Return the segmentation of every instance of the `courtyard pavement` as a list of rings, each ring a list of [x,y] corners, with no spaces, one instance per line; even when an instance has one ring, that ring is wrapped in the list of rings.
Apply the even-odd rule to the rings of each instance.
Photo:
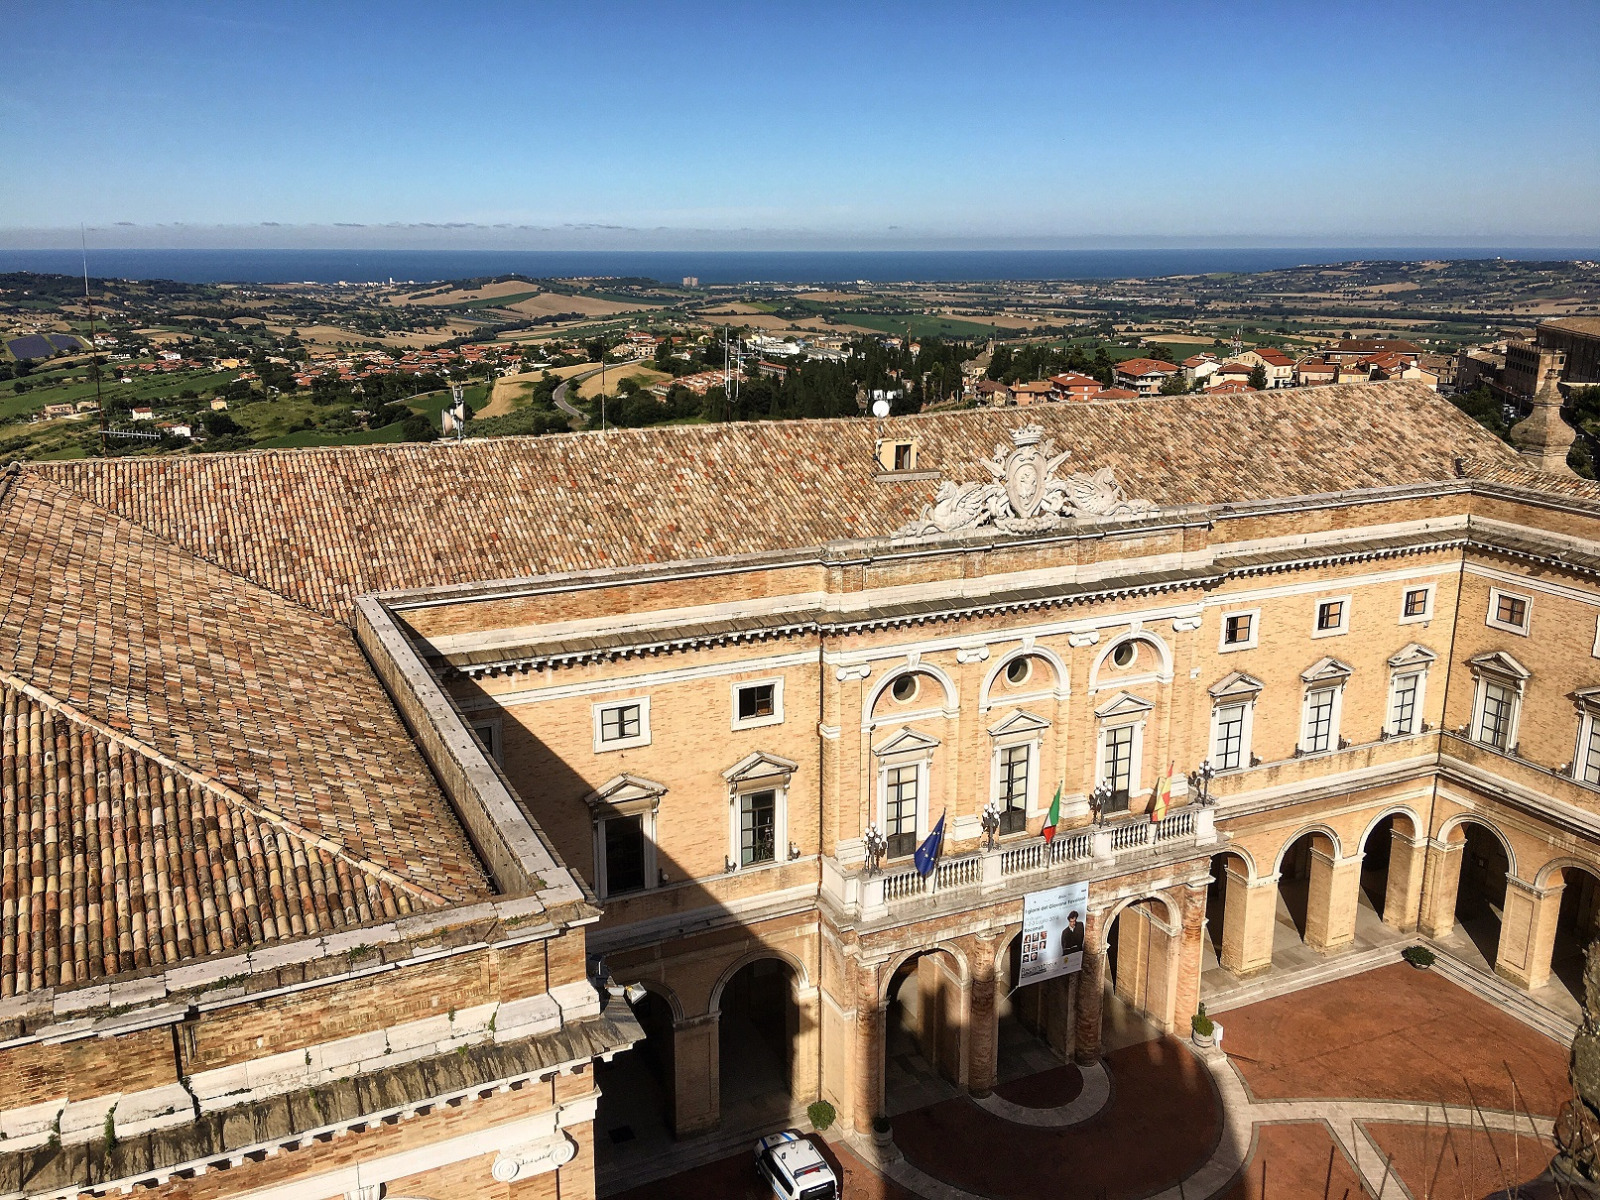
[[[868,1143],[830,1129],[828,1151],[839,1166],[846,1200],[1048,1200],[1069,1196],[1101,1200],[1355,1200],[1419,1200],[1439,1196],[1475,1199],[1537,1176],[1550,1161],[1552,1119],[1567,1096],[1567,1048],[1437,974],[1396,963],[1226,1012],[1223,1051],[1203,1053],[1172,1037],[1145,1038],[1109,1050],[1101,1073],[1060,1065],[1009,1080],[996,1090],[1004,1104],[980,1103],[953,1093],[893,1116],[894,1147],[882,1155]],[[627,1200],[760,1196],[747,1147],[740,1152],[625,1194]],[[1073,1122],[1026,1123],[1018,1107]]]

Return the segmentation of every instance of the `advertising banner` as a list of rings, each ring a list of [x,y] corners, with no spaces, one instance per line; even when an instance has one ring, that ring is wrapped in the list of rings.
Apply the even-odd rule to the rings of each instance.
[[[1087,880],[1026,895],[1024,905],[1019,986],[1049,979],[1079,971],[1082,965],[1087,909]]]

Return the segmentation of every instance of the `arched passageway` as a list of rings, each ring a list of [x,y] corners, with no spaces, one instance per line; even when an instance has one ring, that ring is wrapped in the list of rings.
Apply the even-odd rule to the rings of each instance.
[[[1172,1022],[1178,951],[1178,923],[1165,902],[1149,897],[1122,907],[1106,932],[1106,979],[1102,1015],[1102,1053],[1155,1038]]]
[[[1464,841],[1454,911],[1457,926],[1466,936],[1492,969],[1497,961],[1505,902],[1509,859],[1498,835],[1487,826],[1475,821],[1466,821],[1457,828]]]
[[[996,1005],[998,1023],[996,1073],[998,1083],[1045,1071],[1070,1061],[1073,1045],[1075,975],[1067,975],[1022,985],[1020,981],[1021,957],[1021,932],[1008,942]]]
[[[1392,814],[1380,820],[1368,833],[1362,847],[1363,857],[1360,876],[1361,884],[1361,902],[1381,919],[1385,914],[1393,855],[1393,838],[1397,820],[1405,820],[1398,814]]]
[[[1581,1004],[1583,996],[1583,976],[1586,949],[1600,934],[1600,877],[1585,868],[1570,864],[1558,872],[1562,886],[1551,963],[1551,975]]]
[[[645,1033],[645,1039],[627,1052],[596,1063],[595,1077],[600,1096],[595,1125],[596,1156],[603,1160],[638,1143],[659,1143],[671,1138],[674,1125],[674,1019],[669,1001],[651,990],[631,1006]]]
[[[1283,851],[1279,863],[1278,894],[1272,956],[1274,965],[1289,966],[1305,965],[1307,948],[1316,946],[1313,927],[1313,914],[1324,912],[1328,904],[1331,879],[1327,866],[1337,857],[1337,847],[1326,833],[1313,830],[1296,837]]]
[[[741,1125],[786,1118],[794,1104],[796,1050],[801,1033],[797,975],[789,963],[777,958],[760,958],[744,965],[727,980],[720,993],[718,1029],[719,1099],[724,1121],[736,1113]]]
[[[884,1093],[886,1110],[892,1114],[943,1099],[965,1084],[965,1061],[967,1037],[964,978],[961,963],[948,950],[932,949],[915,955],[900,964],[891,977],[886,991],[884,1042]]]

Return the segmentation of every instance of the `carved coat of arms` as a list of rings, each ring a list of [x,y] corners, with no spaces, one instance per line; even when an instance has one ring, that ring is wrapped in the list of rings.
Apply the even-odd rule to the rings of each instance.
[[[986,483],[941,482],[932,504],[925,506],[920,517],[895,533],[896,538],[975,530],[989,524],[1005,532],[1024,532],[1049,528],[1071,518],[1135,515],[1154,510],[1150,501],[1128,500],[1110,468],[1058,478],[1055,471],[1070,457],[1070,451],[1056,453],[1053,441],[1044,439],[1041,427],[1030,425],[1011,431],[1011,447],[998,443],[992,458],[979,460],[993,478]]]

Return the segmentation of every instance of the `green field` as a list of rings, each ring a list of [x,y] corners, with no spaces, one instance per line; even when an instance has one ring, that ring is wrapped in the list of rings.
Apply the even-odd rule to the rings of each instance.
[[[922,314],[891,315],[850,312],[837,312],[832,314],[838,322],[875,330],[892,335],[905,335],[908,331],[912,338],[986,339],[999,333],[996,327],[962,319]]]
[[[450,389],[442,389],[437,391],[421,394],[407,401],[407,405],[414,411],[429,416],[438,425],[441,412],[451,404],[452,399]],[[489,385],[485,383],[476,383],[465,386],[465,400],[470,410],[475,413],[487,405],[489,398]]]
[[[440,307],[449,310],[472,310],[492,308],[503,308],[535,297],[541,294],[538,290],[514,293],[502,296],[475,299],[448,304]]]
[[[292,448],[330,446],[350,446],[400,442],[402,438],[402,422],[395,422],[375,429],[325,433],[314,430],[306,430],[257,442],[257,448]]]
[[[190,390],[202,395],[215,392],[233,380],[238,372],[181,372],[163,375],[136,373],[128,384],[119,384],[114,372],[108,370],[102,377],[101,392],[106,401],[122,401],[131,405],[157,405],[175,398],[183,391]],[[94,381],[85,379],[80,382],[60,382],[64,374],[74,377],[87,373],[81,369],[70,373],[38,373],[24,381],[35,385],[26,393],[16,394],[8,383],[0,383],[0,420],[13,419],[39,411],[46,405],[94,400],[96,391]]]

